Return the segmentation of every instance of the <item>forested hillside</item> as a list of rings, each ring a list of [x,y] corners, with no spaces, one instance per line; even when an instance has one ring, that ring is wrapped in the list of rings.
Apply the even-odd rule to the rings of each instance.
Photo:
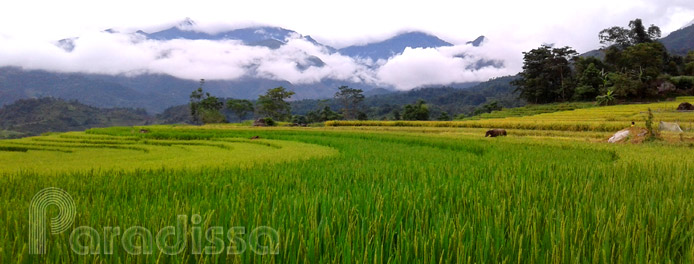
[[[598,36],[604,46],[604,56],[596,57],[581,56],[571,47],[555,47],[551,45],[544,45],[524,53],[523,71],[519,74],[520,78],[512,83],[518,87],[520,97],[532,103],[546,103],[576,101],[594,101],[606,105],[623,102],[648,101],[683,95],[691,95],[694,91],[694,51],[690,51],[683,57],[676,53],[669,52],[667,47],[658,40],[661,34],[660,28],[654,24],[646,27],[640,19],[629,21],[628,28],[616,26],[602,30]]]
[[[394,92],[365,97],[362,107],[369,119],[395,119],[394,112],[402,112],[404,105],[413,104],[422,99],[430,108],[432,117],[437,117],[444,111],[450,116],[471,114],[482,105],[495,102],[501,107],[515,107],[525,105],[523,100],[518,99],[518,95],[514,92],[515,88],[509,83],[518,77],[508,76],[493,79],[468,88],[438,87],[423,88],[402,92]],[[327,106],[334,110],[340,109],[339,103],[333,99],[326,100],[303,100],[292,102],[292,110],[294,114],[304,115],[311,111],[319,110]]]
[[[14,137],[36,135],[46,132],[79,131],[94,127],[144,125],[152,123],[153,119],[143,110],[120,108],[103,109],[90,106],[74,101],[66,101],[61,99],[47,98],[39,99],[24,99],[0,108],[0,137]]]

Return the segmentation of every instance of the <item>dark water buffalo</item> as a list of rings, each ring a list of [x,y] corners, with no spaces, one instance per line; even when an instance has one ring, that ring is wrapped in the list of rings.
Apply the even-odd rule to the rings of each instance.
[[[506,130],[502,129],[491,129],[486,132],[485,137],[491,137],[506,136],[507,134]]]

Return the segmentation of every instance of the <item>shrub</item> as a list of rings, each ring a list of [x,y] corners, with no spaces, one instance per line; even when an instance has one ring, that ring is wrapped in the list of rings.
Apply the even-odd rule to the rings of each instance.
[[[658,139],[659,139],[659,134],[657,130],[653,128],[653,116],[652,111],[649,107],[647,117],[645,121],[645,125],[648,132],[646,136],[646,141],[654,141]]]
[[[270,117],[267,117],[262,120],[264,120],[266,125],[269,126],[276,126],[276,122]]]
[[[308,124],[308,121],[306,117],[302,115],[295,115],[292,117],[292,121],[291,121],[293,124],[304,125]]]

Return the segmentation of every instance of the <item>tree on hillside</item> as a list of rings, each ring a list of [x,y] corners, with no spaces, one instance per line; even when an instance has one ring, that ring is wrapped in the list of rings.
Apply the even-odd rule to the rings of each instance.
[[[363,121],[368,120],[368,115],[364,112],[359,111],[357,115],[357,120]]]
[[[226,119],[221,112],[224,103],[216,97],[210,95],[210,93],[203,91],[205,80],[201,78],[199,88],[191,93],[189,106],[191,118],[194,124],[221,123],[226,122]]]
[[[291,107],[289,103],[284,100],[291,99],[291,96],[295,94],[293,91],[287,91],[284,87],[280,86],[269,90],[264,95],[260,95],[257,102],[259,115],[260,114],[266,117],[270,117],[276,120],[288,121],[291,117]]]
[[[240,120],[244,120],[248,113],[252,113],[254,109],[253,103],[248,100],[236,99],[229,99],[226,104],[227,108],[228,109],[229,109],[237,115]]]
[[[488,103],[487,103],[479,107],[474,110],[473,115],[479,115],[485,113],[490,113],[494,111],[501,111],[503,108],[499,103],[498,101],[493,101]]]
[[[578,54],[576,51],[569,47],[557,48],[547,45],[542,46],[528,52],[524,52],[524,63],[523,70],[520,74],[520,78],[511,83],[517,87],[516,91],[520,92],[520,97],[530,102],[537,103],[546,103],[560,101],[565,101],[571,98],[573,94],[573,72],[571,67],[571,63]]]
[[[624,49],[630,46],[643,43],[650,43],[657,39],[661,36],[661,31],[659,27],[652,25],[647,29],[644,27],[642,20],[638,18],[629,22],[629,29],[616,26],[602,30],[599,34],[600,43],[607,47],[613,46],[620,49]]]
[[[669,56],[664,46],[658,42],[650,42],[648,43],[642,43],[631,46],[619,52],[617,56],[618,60],[612,62],[616,70],[610,74],[610,81],[614,86],[614,92],[616,97],[625,98],[645,98],[657,95],[657,79],[665,70],[665,62],[669,60]]]
[[[342,113],[345,119],[349,120],[356,119],[360,113],[359,110],[361,102],[365,99],[361,89],[354,89],[347,86],[340,86],[334,97],[342,106]]]
[[[392,111],[393,119],[394,120],[401,120],[402,118],[402,117],[399,110],[397,109],[396,109]]]
[[[667,59],[665,63],[664,73],[673,76],[677,76],[685,74],[684,71],[686,65],[685,64],[685,58],[681,56],[668,54]]]
[[[403,120],[429,120],[429,108],[423,100],[418,100],[417,103],[410,105],[405,105],[404,110],[404,112],[402,116]]]
[[[551,74],[553,74],[557,77],[559,88],[557,93],[560,97],[561,101],[566,101],[570,99],[572,95],[573,91],[571,82],[573,78],[573,73],[571,67],[571,63],[578,54],[576,51],[568,47],[562,48],[555,48],[551,50],[553,55],[550,62],[551,63],[549,69],[551,70]]]
[[[608,74],[609,83],[611,84],[611,90],[613,91],[616,98],[635,98],[642,93],[643,87],[643,83],[635,76],[625,73],[617,72],[613,72]]]
[[[606,47],[605,52],[605,61],[609,64],[616,67],[612,70],[621,71],[623,66],[629,62],[624,61],[622,52],[630,47],[641,44],[651,43],[661,36],[660,28],[652,24],[647,30],[640,19],[636,19],[629,22],[629,29],[616,26],[602,30],[599,34],[600,42]]]
[[[291,123],[293,124],[305,126],[305,125],[309,124],[309,121],[307,117],[302,115],[293,115],[292,118]]]
[[[654,25],[646,28],[640,18],[629,22],[629,28],[614,27],[606,29],[600,32],[599,36],[601,43],[607,46],[605,53],[605,62],[611,71],[607,76],[615,97],[622,98],[649,98],[658,95],[658,86],[662,84],[664,80],[659,80],[660,76],[665,73],[677,75],[686,70],[683,58],[669,55],[664,45],[656,41],[661,35],[660,28]],[[601,93],[606,92],[603,88]]]
[[[635,45],[626,49],[623,53],[623,59],[625,63],[622,68],[634,73],[638,73],[640,79],[644,82],[656,79],[663,71],[665,66],[665,61],[669,58],[665,47],[660,42],[653,42],[651,43],[644,43]]]
[[[684,70],[685,75],[694,75],[694,51],[690,51],[684,60],[685,65]]]
[[[452,119],[447,112],[443,111],[437,119],[439,121],[450,121]]]
[[[601,88],[604,88],[604,68],[599,70],[595,63],[590,63],[586,68],[579,73],[578,80],[578,85],[575,91],[574,98],[577,100],[591,100],[595,98],[599,93]]]

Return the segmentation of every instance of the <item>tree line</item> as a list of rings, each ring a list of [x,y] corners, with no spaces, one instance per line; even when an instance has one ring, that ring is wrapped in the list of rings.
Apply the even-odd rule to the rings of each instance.
[[[664,45],[657,41],[661,34],[660,28],[654,25],[646,28],[640,18],[630,21],[627,28],[616,26],[602,30],[598,36],[603,47],[601,51],[605,56],[595,57],[582,57],[570,46],[558,48],[551,45],[542,45],[538,48],[523,53],[524,57],[523,71],[518,74],[520,78],[512,82],[521,98],[531,103],[545,103],[575,101],[597,101],[602,104],[609,104],[618,100],[625,101],[650,100],[665,97],[692,93],[694,86],[694,50],[684,57],[668,53]]]
[[[342,106],[339,112],[333,111],[328,105],[310,112],[305,115],[292,115],[291,105],[288,101],[295,93],[286,89],[282,86],[270,89],[265,94],[259,95],[258,99],[254,102],[244,99],[229,99],[225,102],[221,99],[204,92],[205,79],[201,79],[199,88],[191,93],[189,106],[191,122],[195,124],[222,123],[227,122],[226,116],[221,112],[225,109],[229,110],[241,120],[245,120],[251,115],[258,118],[272,119],[272,123],[279,121],[290,122],[298,125],[342,119],[351,120],[355,119],[364,120],[368,118],[361,108],[361,104],[365,97],[361,89],[354,89],[347,86],[340,86],[334,97]]]
[[[199,87],[191,93],[188,107],[190,112],[190,122],[194,124],[221,123],[228,122],[223,110],[231,111],[239,120],[246,120],[250,117],[262,119],[271,119],[270,123],[277,121],[289,122],[298,125],[305,125],[311,123],[318,123],[333,120],[368,120],[367,109],[363,103],[365,98],[363,90],[351,88],[347,86],[340,86],[334,96],[332,102],[340,106],[338,111],[333,110],[326,100],[324,103],[319,103],[316,109],[309,111],[304,115],[293,115],[291,105],[289,101],[295,93],[287,90],[282,86],[267,90],[265,94],[260,95],[255,102],[244,99],[229,99],[225,101],[204,91],[205,80],[201,78]],[[415,103],[406,105],[401,109],[392,110],[393,120],[430,120],[430,107],[424,100],[419,100]],[[441,112],[437,120],[451,120],[447,112]]]

